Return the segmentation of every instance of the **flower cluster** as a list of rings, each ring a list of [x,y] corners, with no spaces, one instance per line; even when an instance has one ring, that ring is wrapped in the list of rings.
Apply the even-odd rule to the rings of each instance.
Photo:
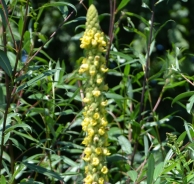
[[[106,112],[105,107],[107,104],[107,100],[104,99],[103,92],[104,91],[108,90],[108,86],[104,84],[104,74],[109,70],[106,66],[106,60],[102,54],[106,51],[106,43],[104,35],[100,29],[98,18],[98,14],[96,9],[94,5],[91,5],[88,10],[87,15],[86,29],[84,34],[81,39],[81,43],[80,47],[85,50],[86,58],[84,58],[80,67],[79,72],[80,74],[84,75],[87,81],[85,83],[85,98],[82,100],[85,104],[84,110],[83,112],[84,118],[82,122],[82,128],[86,135],[86,136],[82,142],[86,147],[84,151],[84,155],[83,159],[86,163],[85,171],[86,175],[84,179],[84,184],[104,184],[108,179],[107,177],[108,169],[106,165],[106,156],[111,155],[107,147],[108,146],[107,139],[107,127]]]

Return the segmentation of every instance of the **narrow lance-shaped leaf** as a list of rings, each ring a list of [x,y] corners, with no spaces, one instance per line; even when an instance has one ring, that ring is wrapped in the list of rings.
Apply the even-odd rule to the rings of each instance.
[[[151,154],[148,160],[148,164],[147,179],[147,183],[152,184],[154,172],[155,166],[155,161],[153,155]]]
[[[131,0],[122,0],[119,5],[117,9],[117,12],[121,9],[125,7],[130,1]]]
[[[9,77],[12,77],[12,70],[10,62],[5,52],[1,50],[0,51],[0,66]]]

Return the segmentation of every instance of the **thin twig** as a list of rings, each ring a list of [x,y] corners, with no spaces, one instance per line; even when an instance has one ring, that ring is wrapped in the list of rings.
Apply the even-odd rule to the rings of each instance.
[[[143,84],[143,88],[141,96],[140,109],[138,121],[140,124],[140,122],[142,118],[142,113],[144,110],[144,102],[146,89],[147,81],[149,73],[149,63],[150,55],[149,57],[150,53],[150,48],[152,40],[152,36],[154,20],[154,10],[155,12],[154,0],[152,2],[152,13],[151,20],[150,31],[149,38],[147,46],[147,55],[145,69],[144,79]],[[137,150],[139,145],[138,140],[134,140],[136,141],[134,146],[134,150],[132,154],[131,165],[132,167],[133,165],[135,154]]]
[[[109,31],[109,40],[110,38],[106,54],[106,58],[107,64],[108,66],[109,54],[110,56],[110,51],[114,36],[113,30],[114,30],[115,13],[116,7],[116,2],[117,1],[113,0],[108,1],[110,2],[110,16]]]

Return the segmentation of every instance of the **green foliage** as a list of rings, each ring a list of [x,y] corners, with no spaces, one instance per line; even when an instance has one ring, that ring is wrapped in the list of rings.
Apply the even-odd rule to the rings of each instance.
[[[141,183],[154,184],[188,184],[192,184],[194,180],[194,124],[193,57],[193,32],[191,28],[193,16],[192,11],[193,1],[170,1],[159,0],[154,4],[148,0],[142,2],[125,0],[119,1],[114,0],[105,2],[92,0],[84,1],[38,1],[32,0],[20,1],[2,0],[0,7],[1,26],[0,35],[0,140],[0,184],[17,184],[70,183],[82,184],[84,176],[83,146],[81,142],[85,136],[81,129],[83,103],[82,99],[84,98],[82,81],[86,79],[78,74],[79,65],[83,58],[83,54],[80,48],[80,37],[84,34],[86,9],[91,4],[95,4],[100,14],[99,19],[110,45],[105,55],[109,69],[105,79],[110,89],[103,93],[109,102],[106,108],[108,124],[108,148],[112,154],[107,159],[109,183],[114,184],[122,184],[126,183],[137,184]]]

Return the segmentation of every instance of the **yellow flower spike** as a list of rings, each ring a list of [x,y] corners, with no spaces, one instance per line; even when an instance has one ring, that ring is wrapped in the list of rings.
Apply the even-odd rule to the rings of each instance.
[[[103,166],[102,170],[101,168],[101,172],[104,174],[107,174],[108,172],[108,168],[106,166]]]
[[[79,69],[79,73],[84,75],[85,80],[84,87],[85,98],[81,99],[83,100],[85,106],[83,111],[84,119],[81,124],[82,124],[82,128],[86,135],[82,142],[85,146],[83,159],[86,163],[85,170],[86,175],[84,180],[84,184],[103,184],[108,181],[107,172],[108,174],[108,169],[106,165],[102,165],[102,163],[106,163],[106,156],[110,154],[107,148],[108,144],[107,139],[108,137],[106,129],[108,123],[106,119],[106,111],[105,107],[108,103],[107,100],[104,100],[103,91],[108,91],[108,86],[104,84],[104,74],[109,70],[106,66],[106,60],[103,55],[106,50],[107,43],[104,34],[100,29],[99,22],[98,13],[94,5],[91,5],[88,10],[87,15],[86,29],[81,39],[81,43],[80,47],[85,50],[86,56],[83,60],[81,65]]]

